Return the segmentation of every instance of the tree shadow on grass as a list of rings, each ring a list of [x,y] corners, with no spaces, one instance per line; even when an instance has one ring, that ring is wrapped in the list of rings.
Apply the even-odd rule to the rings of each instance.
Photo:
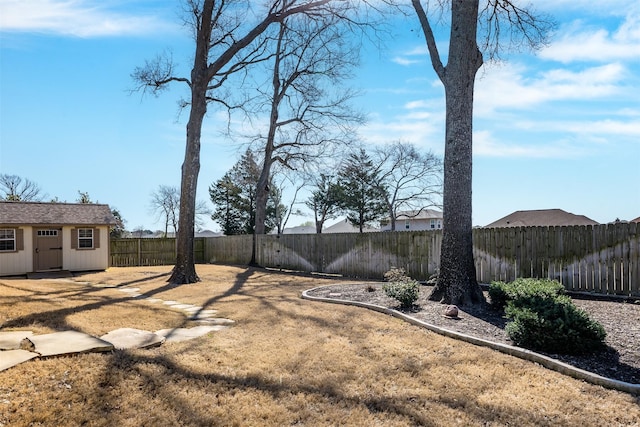
[[[25,286],[9,285],[5,280],[0,285],[9,288],[26,292],[25,294],[3,297],[2,303],[7,305],[36,303],[45,304],[49,302],[53,305],[56,300],[63,299],[70,303],[81,302],[78,304],[60,308],[45,309],[9,319],[0,325],[0,329],[19,328],[28,327],[37,324],[59,331],[79,329],[68,323],[67,317],[71,315],[102,308],[122,303],[128,303],[140,298],[127,295],[116,297],[95,294],[105,292],[105,288],[93,285],[88,286],[80,282],[73,282],[73,289],[68,286],[57,290],[48,289],[40,290]],[[134,284],[149,282],[168,275],[168,272],[133,280],[116,285],[111,288],[119,288]],[[149,291],[144,295],[148,297],[172,288],[169,284]],[[149,306],[149,310],[164,310],[168,307],[157,307]]]
[[[205,372],[195,372],[179,364],[174,357],[170,359],[162,355],[135,355],[125,351],[115,351],[97,389],[104,406],[101,412],[111,424],[122,420],[109,411],[109,406],[120,397],[116,394],[110,394],[108,390],[118,390],[119,382],[135,376],[138,389],[168,408],[172,415],[186,425],[229,425],[239,422],[243,415],[230,413],[224,406],[225,400],[250,396],[255,393],[263,399],[266,394],[276,406],[296,395],[297,402],[308,401],[315,405],[340,408],[337,414],[318,414],[316,421],[308,414],[301,420],[294,412],[289,416],[303,424],[336,422],[347,413],[356,410],[366,408],[371,420],[387,420],[419,426],[440,425],[442,420],[438,417],[438,409],[446,408],[463,411],[472,419],[479,423],[488,422],[504,423],[514,419],[527,420],[533,425],[546,425],[549,420],[544,412],[523,409],[517,405],[498,407],[489,401],[483,401],[454,388],[446,389],[436,397],[431,396],[428,389],[413,388],[410,395],[403,390],[396,392],[390,389],[382,393],[368,393],[354,394],[346,392],[345,384],[354,381],[355,372],[336,373],[319,382],[317,378],[312,381],[278,379],[256,373],[243,374],[216,372],[214,368]],[[210,413],[209,406],[221,406],[220,411],[228,414],[228,419],[220,418]],[[254,406],[255,413],[245,415],[260,418],[260,412],[269,413],[269,409]],[[211,398],[205,401],[189,399],[188,396],[197,396],[201,390],[206,390],[204,397]],[[168,384],[178,385],[185,388],[179,396]],[[386,375],[380,372],[380,379]],[[496,386],[502,380],[496,379]]]

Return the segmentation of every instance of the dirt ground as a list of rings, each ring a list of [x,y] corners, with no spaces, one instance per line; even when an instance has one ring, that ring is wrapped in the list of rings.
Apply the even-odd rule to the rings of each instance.
[[[121,268],[77,276],[71,280],[29,280],[0,278],[0,330],[32,330],[36,333],[73,329],[97,335],[122,327],[152,330],[197,325],[180,311],[147,302],[146,297],[174,300],[218,311],[218,316],[235,320],[233,327],[193,340],[142,350],[127,350],[32,360],[0,373],[0,426],[77,425],[104,426],[321,426],[338,425],[361,426],[499,426],[508,425],[531,426],[640,426],[640,401],[637,397],[585,383],[516,358],[441,336],[389,316],[359,308],[301,300],[302,291],[318,286],[345,283],[343,279],[287,274],[243,267],[203,265],[197,267],[201,282],[175,287],[166,284],[171,267]],[[117,288],[138,287],[144,298],[131,298]]]

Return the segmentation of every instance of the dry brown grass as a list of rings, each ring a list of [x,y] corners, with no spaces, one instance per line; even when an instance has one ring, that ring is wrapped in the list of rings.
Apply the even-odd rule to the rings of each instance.
[[[512,425],[585,426],[639,425],[640,413],[638,398],[581,382],[524,361],[483,348],[449,339],[384,315],[359,308],[312,302],[299,298],[302,290],[336,281],[314,277],[290,275],[245,268],[203,265],[198,267],[201,283],[172,288],[165,283],[170,267],[124,269],[119,268],[75,278],[76,282],[0,279],[0,318],[4,330],[31,329],[39,333],[72,328],[98,335],[123,326],[150,330],[189,325],[180,311],[130,298],[117,290],[86,285],[80,282],[122,284],[138,287],[149,296],[204,306],[238,322],[231,328],[190,341],[166,344],[154,349],[80,355],[31,361],[0,373],[0,425],[191,426],[308,426],[341,425],[368,426]]]

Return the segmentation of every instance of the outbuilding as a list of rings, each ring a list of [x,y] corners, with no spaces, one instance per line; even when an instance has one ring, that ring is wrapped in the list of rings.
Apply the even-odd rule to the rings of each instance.
[[[33,272],[105,270],[109,265],[109,235],[110,227],[116,225],[116,220],[107,204],[85,204],[0,201],[0,276],[27,274]]]

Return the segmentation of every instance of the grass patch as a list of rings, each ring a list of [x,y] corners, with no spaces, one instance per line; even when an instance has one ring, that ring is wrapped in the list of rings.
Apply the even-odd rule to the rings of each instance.
[[[0,373],[0,425],[184,426],[381,425],[405,426],[474,425],[578,425],[633,425],[640,417],[637,398],[574,380],[531,363],[434,334],[391,317],[359,308],[301,300],[302,290],[331,283],[335,280],[235,267],[202,265],[197,268],[202,282],[171,288],[165,283],[170,267],[115,269],[75,278],[76,282],[0,279],[0,319],[2,330],[40,328],[39,333],[65,327],[100,334],[122,326],[152,330],[191,324],[180,311],[128,298],[116,289],[95,287],[84,283],[136,286],[146,295],[203,306],[237,322],[231,328],[191,341],[165,344],[159,348],[34,360]]]

